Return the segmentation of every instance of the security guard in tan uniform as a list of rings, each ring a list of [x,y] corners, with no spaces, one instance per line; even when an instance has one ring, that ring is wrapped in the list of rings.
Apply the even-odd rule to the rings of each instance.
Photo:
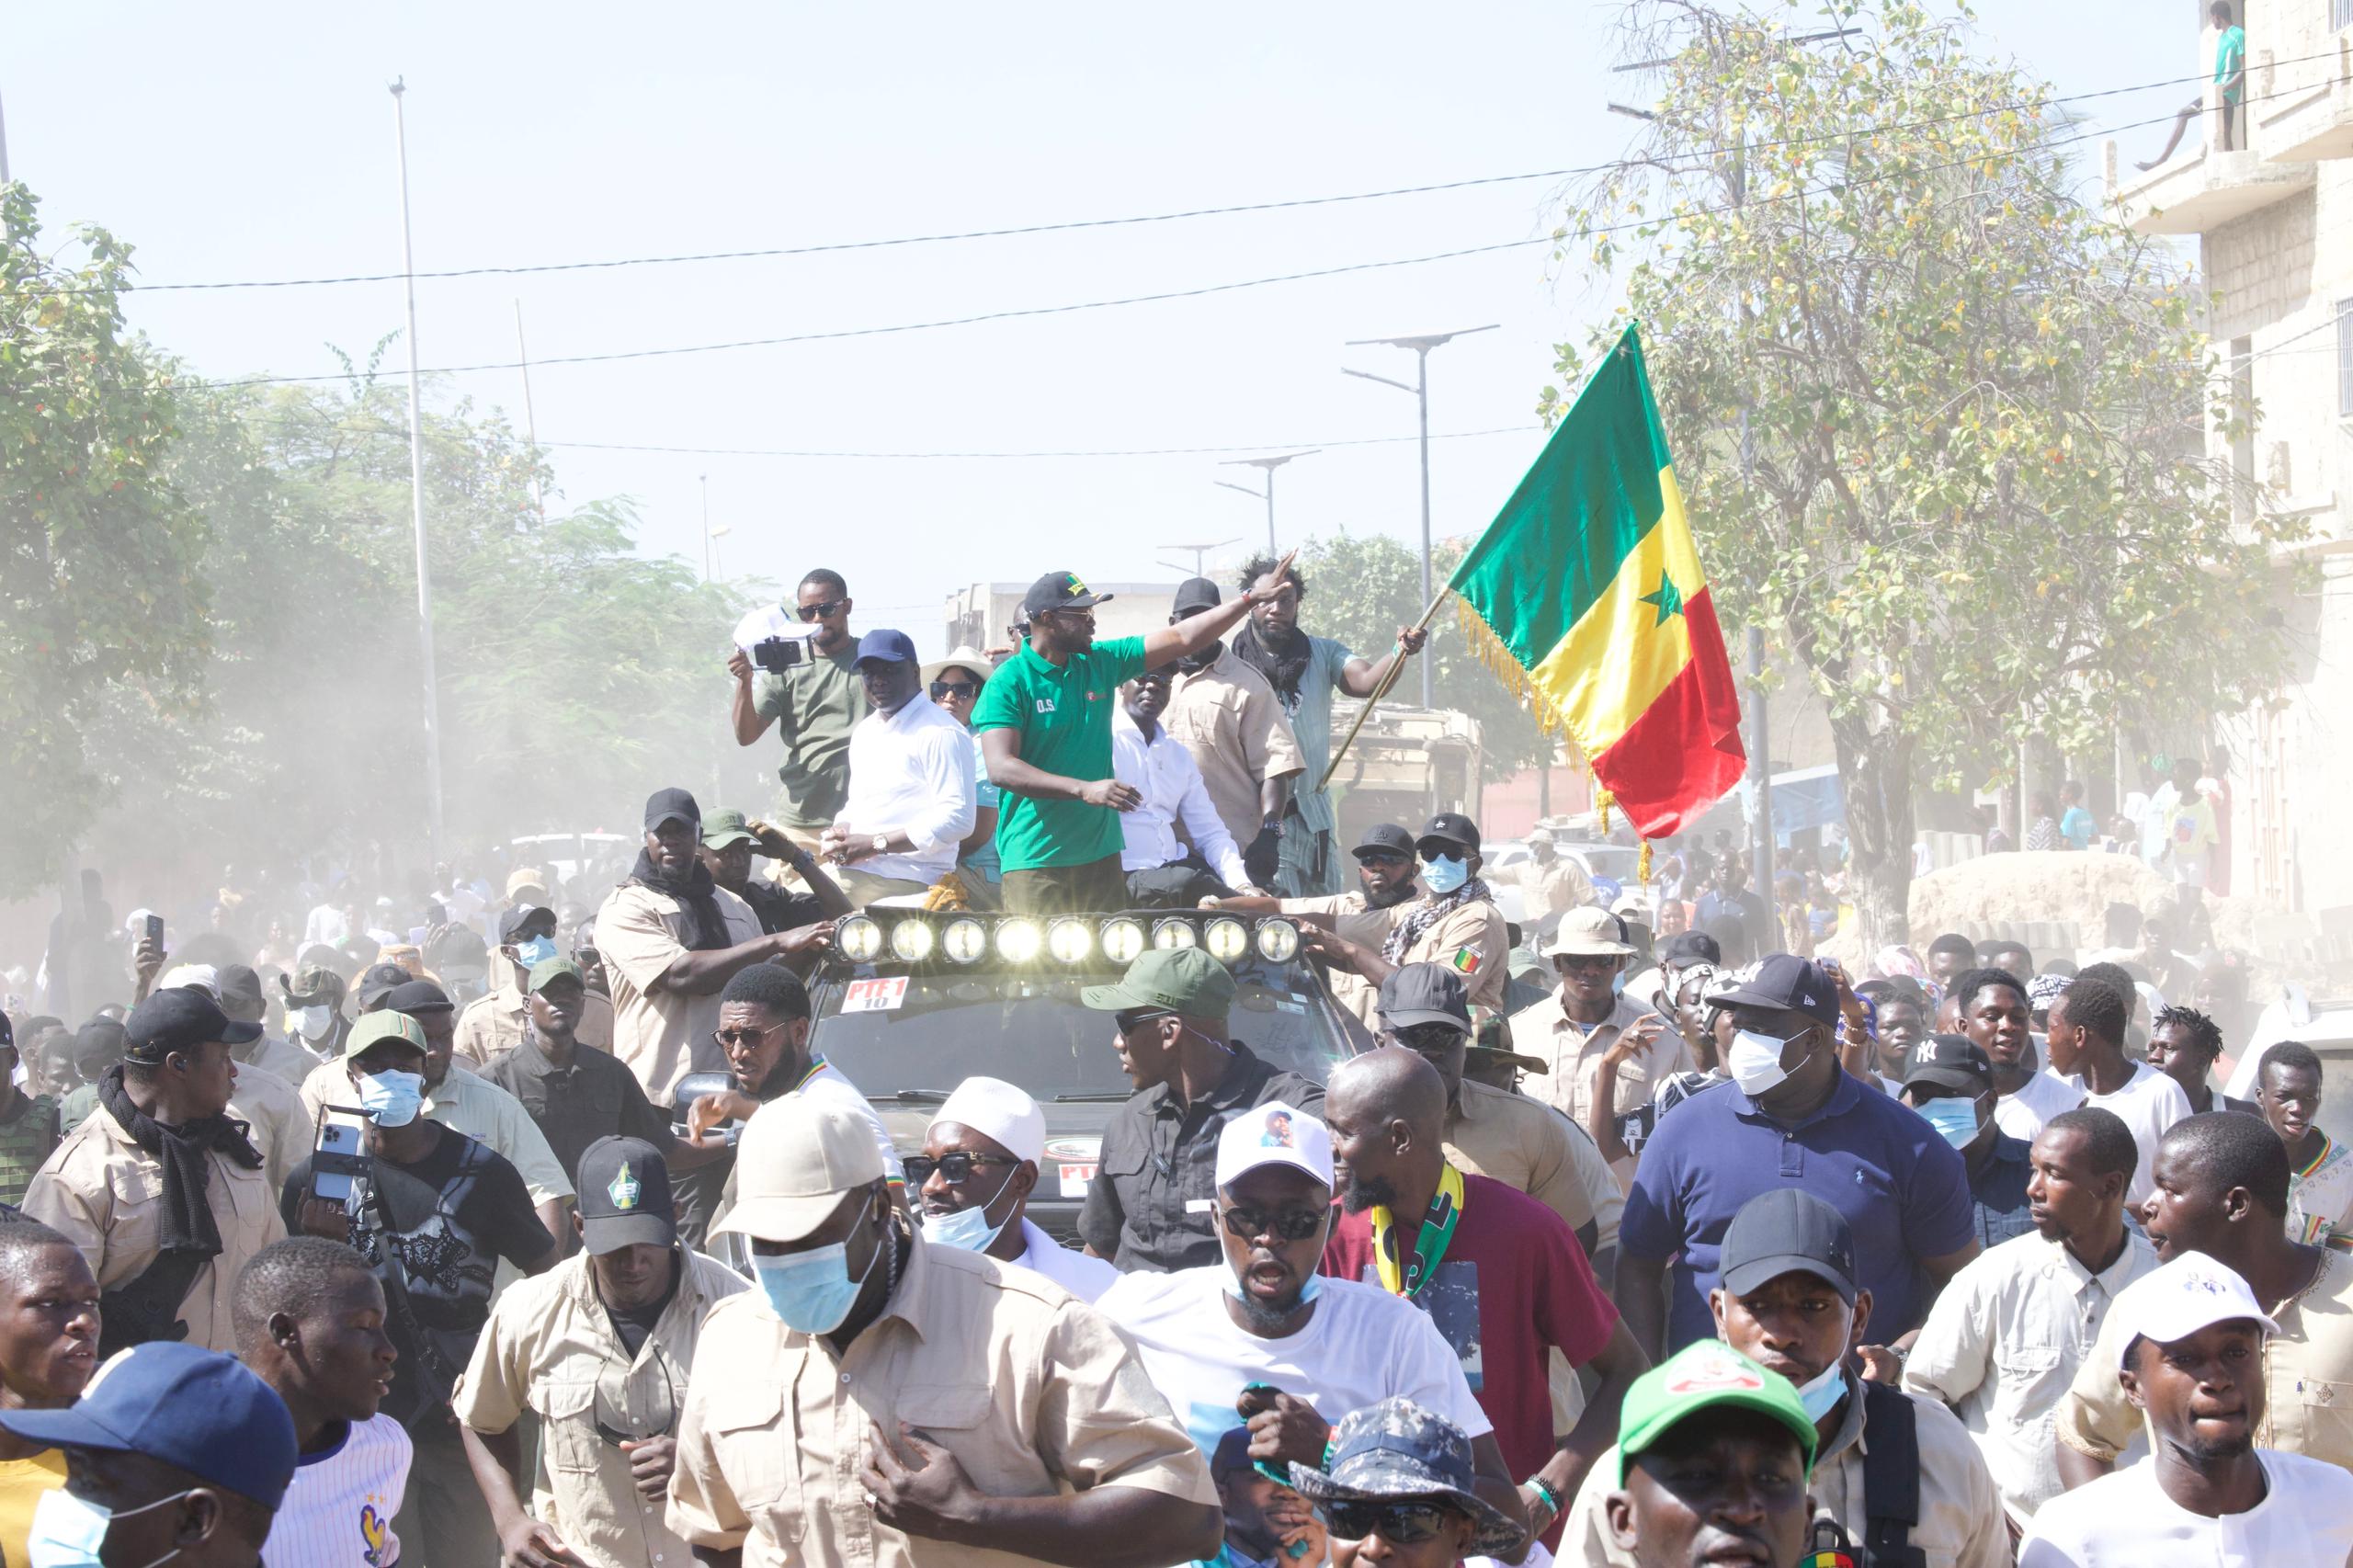
[[[180,1340],[224,1352],[236,1346],[231,1311],[235,1281],[246,1260],[286,1233],[264,1173],[264,1160],[240,1123],[224,1116],[236,1078],[230,1048],[256,1038],[260,1025],[232,1021],[204,990],[159,988],[127,1019],[125,1061],[108,1069],[97,1086],[98,1106],[53,1153],[32,1179],[23,1207],[26,1213],[62,1233],[83,1251],[102,1291],[102,1354],[148,1340]]]

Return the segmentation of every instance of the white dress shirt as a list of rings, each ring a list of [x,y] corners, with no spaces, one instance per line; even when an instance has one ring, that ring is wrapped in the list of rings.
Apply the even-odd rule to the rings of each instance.
[[[2018,1568],[2268,1568],[2289,1563],[2335,1568],[2353,1555],[2353,1473],[2304,1455],[2257,1449],[2268,1491],[2256,1506],[2239,1514],[2211,1517],[2190,1513],[2163,1493],[2150,1461],[2119,1471],[2054,1499],[2039,1513],[2019,1547]]]
[[[852,728],[847,755],[850,778],[840,822],[855,840],[902,831],[912,839],[912,852],[865,857],[851,863],[870,876],[931,884],[954,867],[959,843],[972,832],[977,816],[972,743],[964,728],[919,691],[894,713],[870,712]]]
[[[1122,705],[1115,711],[1113,724],[1114,775],[1142,795],[1142,804],[1120,815],[1125,841],[1120,863],[1124,871],[1150,869],[1182,860],[1187,854],[1175,831],[1178,824],[1221,881],[1237,891],[1251,884],[1240,854],[1211,799],[1198,766],[1187,749],[1159,726],[1149,739]]]
[[[1119,1271],[1108,1262],[1061,1245],[1053,1237],[1025,1217],[1020,1223],[1026,1249],[1019,1264],[1040,1274],[1084,1301],[1092,1303],[1120,1278]]]

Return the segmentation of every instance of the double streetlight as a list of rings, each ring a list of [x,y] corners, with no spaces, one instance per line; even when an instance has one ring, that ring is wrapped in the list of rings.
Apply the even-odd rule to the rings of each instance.
[[[1260,470],[1266,478],[1264,491],[1222,480],[1214,482],[1219,485],[1263,499],[1266,505],[1270,554],[1279,554],[1275,521],[1275,471],[1298,458],[1316,454],[1320,448],[1275,456],[1224,461],[1218,466],[1250,466]]]
[[[1427,604],[1434,597],[1430,511],[1427,360],[1430,351],[1461,336],[1497,328],[1498,323],[1445,333],[1351,341],[1348,346],[1389,346],[1413,350],[1417,356],[1417,378],[1413,385],[1370,372],[1343,367],[1342,374],[1381,383],[1415,395],[1418,403],[1421,486],[1421,529],[1420,584],[1422,603]],[[1434,708],[1433,671],[1429,659],[1421,660],[1422,705]]]

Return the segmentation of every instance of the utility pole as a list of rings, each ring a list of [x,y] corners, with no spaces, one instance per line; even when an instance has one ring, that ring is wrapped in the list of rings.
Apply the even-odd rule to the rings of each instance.
[[[423,686],[428,864],[440,862],[443,819],[442,779],[434,648],[430,575],[425,502],[419,356],[404,123],[404,80],[398,79],[389,87],[395,105],[404,273],[405,288],[413,518]]]
[[[1265,476],[1264,492],[1222,480],[1215,481],[1219,485],[1264,499],[1267,511],[1268,550],[1270,554],[1279,557],[1275,518],[1275,471],[1297,458],[1315,454],[1319,449],[1277,456],[1224,461],[1219,466],[1248,466],[1259,469]]]
[[[531,493],[540,523],[544,527],[545,521],[544,499],[540,477],[536,447],[536,434],[531,395],[528,354],[525,340],[520,301],[517,298],[514,302],[517,342],[518,364],[521,379],[527,444],[529,449]]]
[[[1498,323],[1446,333],[1367,340],[1351,340],[1347,346],[1389,346],[1411,349],[1417,355],[1417,379],[1413,385],[1360,370],[1343,368],[1344,374],[1378,382],[1413,393],[1417,397],[1420,465],[1421,516],[1420,585],[1422,600],[1427,604],[1435,598],[1433,584],[1427,385],[1427,366],[1430,351],[1465,335],[1496,329]],[[1419,661],[1423,707],[1434,708],[1433,661],[1427,657]]]
[[[1199,578],[1204,575],[1203,565],[1206,553],[1211,551],[1239,542],[1239,539],[1230,539],[1226,540],[1198,544],[1183,543],[1164,543],[1156,547],[1180,551],[1191,551],[1196,557],[1189,575]],[[1185,570],[1176,562],[1158,562],[1169,570],[1179,571]]]
[[[6,153],[5,121],[5,114],[0,114],[0,187],[11,182]]]
[[[708,500],[708,474],[699,474],[699,484],[700,488],[701,519],[705,562],[704,581],[707,585],[712,579],[712,544]]]

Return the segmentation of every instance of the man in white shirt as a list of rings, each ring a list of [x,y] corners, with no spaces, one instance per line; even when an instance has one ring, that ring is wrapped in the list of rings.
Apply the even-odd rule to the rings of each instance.
[[[843,868],[836,877],[852,900],[862,904],[885,897],[920,894],[954,867],[960,844],[973,829],[977,806],[973,750],[965,729],[919,691],[920,667],[912,641],[902,631],[880,629],[861,637],[855,665],[871,710],[852,729],[847,753],[849,778],[844,810],[821,840],[821,857]]]
[[[1166,669],[1146,673],[1120,687],[1120,706],[1112,720],[1114,778],[1139,792],[1141,803],[1120,816],[1124,841],[1120,861],[1132,907],[1192,908],[1205,898],[1229,896],[1253,884],[1241,854],[1217,810],[1192,754],[1160,722],[1169,699],[1171,675]]]
[[[2128,1061],[2122,1049],[2130,1006],[2113,988],[2097,981],[2075,980],[2052,1003],[2046,1045],[2051,1072],[2068,1079],[2084,1091],[2083,1104],[2112,1111],[2131,1130],[2140,1157],[2126,1197],[2136,1211],[2154,1188],[2153,1164],[2158,1144],[2170,1126],[2192,1114],[2185,1093],[2177,1082],[2143,1062]]]
[[[2052,1499],[2040,1509],[2019,1548],[2018,1568],[2151,1568],[2159,1564],[2342,1564],[2353,1559],[2353,1474],[2317,1459],[2254,1446],[2268,1399],[2260,1351],[2266,1335],[2279,1332],[2243,1278],[2205,1254],[2184,1253],[2129,1288],[2114,1304],[2119,1322],[2131,1329],[2116,1376],[2131,1404],[2143,1413],[2154,1437],[2149,1460]]]
[[[2033,1017],[2040,1005],[2031,987],[2006,971],[1981,968],[1964,972],[1955,980],[1945,999],[1958,1007],[1960,1031],[1984,1051],[1993,1068],[1997,1096],[1993,1118],[2003,1133],[2030,1142],[2048,1119],[2082,1103],[2082,1088],[2034,1066]]]
[[[917,1195],[925,1240],[1033,1269],[1085,1301],[1094,1301],[1120,1277],[1111,1263],[1063,1246],[1026,1217],[1026,1200],[1036,1187],[1045,1147],[1045,1119],[1035,1100],[1016,1085],[991,1076],[968,1076],[941,1104],[926,1130],[922,1155],[905,1159],[906,1176]]]
[[[1097,1305],[1137,1345],[1146,1372],[1206,1457],[1238,1419],[1250,1428],[1253,1460],[1321,1467],[1338,1418],[1391,1398],[1405,1398],[1453,1422],[1472,1437],[1477,1494],[1516,1522],[1525,1522],[1521,1501],[1489,1421],[1472,1392],[1456,1357],[1427,1312],[1375,1286],[1316,1276],[1332,1222],[1333,1160],[1329,1134],[1320,1120],[1278,1100],[1233,1116],[1218,1140],[1213,1210],[1223,1261],[1171,1274],[1126,1273]]]
[[[2028,1194],[2036,1233],[2006,1241],[1964,1267],[1940,1292],[1904,1365],[1906,1392],[1939,1400],[1954,1411],[1983,1453],[2007,1511],[2020,1525],[2063,1488],[2053,1452],[2054,1411],[2094,1344],[2119,1292],[2158,1266],[2147,1239],[2123,1224],[2124,1191],[2139,1160],[2131,1132],[2112,1112],[2086,1108],[2063,1113],[2045,1125],[2032,1145]]]

